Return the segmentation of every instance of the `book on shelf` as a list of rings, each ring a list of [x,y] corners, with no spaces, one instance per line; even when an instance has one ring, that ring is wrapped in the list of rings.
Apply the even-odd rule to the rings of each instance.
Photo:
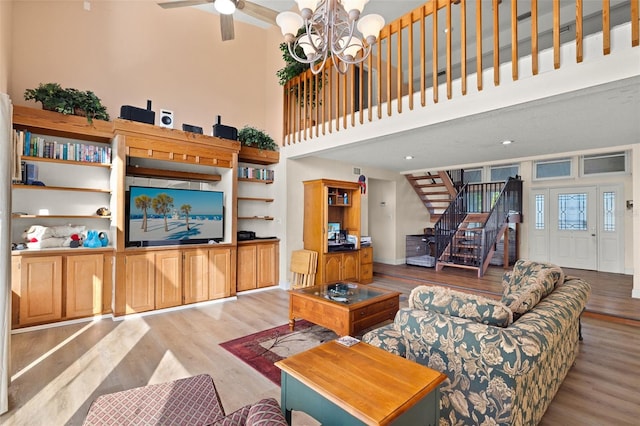
[[[110,146],[102,144],[88,144],[81,142],[60,142],[56,140],[45,139],[45,137],[36,135],[27,130],[14,130],[14,144],[16,151],[25,156],[55,159],[69,161],[85,162],[107,164],[111,164],[112,156],[112,151]]]
[[[251,179],[264,180],[270,181],[274,180],[274,171],[269,169],[264,168],[242,167],[238,167],[238,177],[241,178]]]

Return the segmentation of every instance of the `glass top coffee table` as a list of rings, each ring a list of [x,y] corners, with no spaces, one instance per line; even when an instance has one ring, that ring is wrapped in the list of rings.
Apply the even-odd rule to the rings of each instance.
[[[289,319],[290,330],[294,330],[296,318],[301,318],[335,331],[339,336],[348,335],[353,336],[366,329],[387,320],[393,320],[399,308],[399,292],[378,288],[372,286],[349,283],[337,283],[290,290]]]

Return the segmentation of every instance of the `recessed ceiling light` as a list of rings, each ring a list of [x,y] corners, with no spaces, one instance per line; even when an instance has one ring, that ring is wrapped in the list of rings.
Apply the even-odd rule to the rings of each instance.
[[[412,155],[406,155],[405,158],[405,160],[410,160],[414,158]]]
[[[503,142],[502,140],[502,145],[509,145],[513,143],[513,140],[504,140]]]

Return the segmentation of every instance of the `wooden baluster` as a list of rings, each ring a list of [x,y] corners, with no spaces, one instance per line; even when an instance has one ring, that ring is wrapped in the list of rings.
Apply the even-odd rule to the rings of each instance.
[[[493,0],[493,57],[494,79],[494,85],[497,86],[500,84],[499,55],[499,6],[500,0]]]
[[[369,71],[367,77],[368,97],[367,102],[368,100],[368,121],[371,122],[373,117],[372,113],[373,99],[372,93],[373,85],[373,59],[371,53],[368,58],[368,69]],[[380,40],[378,40],[378,45],[380,44]]]
[[[432,32],[432,82],[433,100],[436,104],[438,101],[438,15],[437,0],[432,0],[432,17],[433,21]]]
[[[631,0],[631,18],[632,34],[632,38],[631,43],[633,47],[640,46],[640,17],[639,8],[640,8],[638,0]]]
[[[467,59],[466,50],[467,45],[466,36],[466,0],[460,0],[461,26],[461,47],[460,45],[461,53],[461,91],[462,95],[466,95],[467,91],[467,74],[466,63]]]
[[[602,16],[603,46],[603,51],[604,55],[610,54],[610,0],[602,0]]]
[[[482,53],[483,55],[482,46],[482,0],[476,0],[476,71],[477,87],[479,92],[483,89],[483,80]]]
[[[345,129],[347,128],[347,73],[339,75],[342,80],[342,85],[339,87],[342,87],[342,128]]]
[[[553,35],[554,57],[554,69],[558,69],[560,66],[560,5],[559,0],[553,0]]]
[[[387,96],[387,115],[390,116],[392,115],[392,67],[391,46],[391,42],[392,34],[390,30],[389,37],[387,44],[386,55],[386,61],[387,67],[386,65],[387,74],[386,78]]]
[[[402,29],[401,20],[398,20],[397,39],[397,76],[396,80],[397,100],[397,109],[398,113],[402,113],[403,83],[402,41]]]
[[[323,69],[322,74],[321,72],[322,78],[322,98],[321,109],[322,131],[323,136],[326,134],[327,112],[328,103],[327,100],[327,87],[329,79],[328,74],[326,69]]]
[[[364,81],[363,83],[364,73],[364,65],[362,64],[358,66],[359,75],[359,79],[358,83],[359,93],[358,92],[359,97],[358,101],[359,109],[359,124],[363,124],[364,120],[364,116],[363,93]]]
[[[532,66],[532,74],[537,75],[539,71],[539,66],[538,62],[539,58],[538,47],[538,19],[537,0],[532,0],[531,3],[531,44]]]
[[[408,91],[409,109],[413,111],[413,73],[414,59],[413,50],[414,46],[413,41],[414,36],[413,23],[413,15],[411,13],[408,28]]]
[[[512,63],[512,77],[513,81],[518,80],[518,32],[517,7],[517,0],[511,0],[511,33],[512,55],[511,59]]]
[[[425,20],[426,6],[422,6],[420,14],[420,81],[421,101],[421,105],[424,107],[426,104],[426,37]]]
[[[583,60],[583,4],[582,0],[576,0],[576,54],[576,61],[580,64]]]
[[[448,1],[446,11],[446,74],[447,94],[447,98],[450,99],[452,98],[452,57],[452,36],[451,13],[451,3],[452,2]]]
[[[378,106],[377,111],[378,118],[381,119],[382,117],[382,87],[382,61],[381,57],[382,55],[382,50],[381,43],[378,43],[377,72],[378,70],[377,77],[378,83],[377,98],[377,102]]]
[[[333,129],[333,108],[334,110],[333,103],[334,103],[333,98],[333,84],[334,76],[333,78],[334,68],[332,67],[327,67],[328,77],[328,121],[329,133],[332,133]]]
[[[355,100],[356,102],[355,95],[355,65],[349,66],[349,77],[345,82],[348,80],[349,84],[349,88],[348,91],[350,99],[350,109],[349,107],[351,118],[351,127],[355,127]],[[345,120],[344,127],[347,128],[346,117],[346,110],[345,112]],[[346,95],[344,102],[347,103]],[[345,91],[347,91],[346,88],[346,83],[345,86]]]

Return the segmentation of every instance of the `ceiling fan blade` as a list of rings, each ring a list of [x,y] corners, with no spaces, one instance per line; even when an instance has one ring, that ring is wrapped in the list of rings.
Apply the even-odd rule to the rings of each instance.
[[[243,0],[238,0],[237,4],[237,8],[246,14],[254,18],[258,19],[275,26],[276,24],[276,17],[278,14],[278,12],[274,10],[258,4],[249,1]]]
[[[214,0],[180,0],[178,1],[174,1],[159,3],[157,4],[161,7],[167,9],[192,6],[205,4],[209,3],[213,3]]]
[[[231,15],[220,14],[220,23],[221,27],[222,41],[234,40],[234,25],[233,16]]]

